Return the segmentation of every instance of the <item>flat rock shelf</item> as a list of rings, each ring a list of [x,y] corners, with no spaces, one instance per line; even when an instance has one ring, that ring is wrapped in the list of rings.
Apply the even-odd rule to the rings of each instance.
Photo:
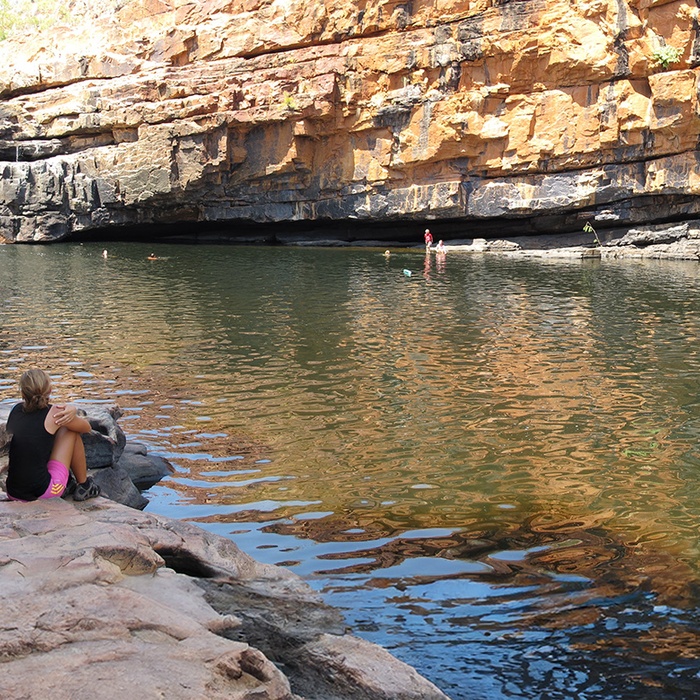
[[[102,699],[124,697],[187,699],[288,700],[445,700],[446,695],[408,666],[379,647],[348,634],[338,612],[324,604],[315,592],[293,573],[281,567],[259,563],[239,550],[235,543],[190,524],[148,514],[101,497],[81,504],[59,499],[22,503],[0,500],[0,596],[6,601],[0,633],[0,654],[5,668],[0,680],[1,698]]]

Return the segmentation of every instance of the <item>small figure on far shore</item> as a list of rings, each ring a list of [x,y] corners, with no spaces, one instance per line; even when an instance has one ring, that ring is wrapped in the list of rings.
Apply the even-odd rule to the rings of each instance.
[[[435,252],[439,254],[443,254],[447,252],[446,248],[442,240],[440,240],[435,248]]]
[[[426,249],[428,249],[432,246],[433,242],[433,238],[432,234],[429,229],[425,229],[424,236],[425,245]]]
[[[105,248],[102,252],[102,255],[103,259],[107,259],[108,257],[108,253],[106,249]]]
[[[158,258],[153,251],[147,258],[149,260],[158,260]]]

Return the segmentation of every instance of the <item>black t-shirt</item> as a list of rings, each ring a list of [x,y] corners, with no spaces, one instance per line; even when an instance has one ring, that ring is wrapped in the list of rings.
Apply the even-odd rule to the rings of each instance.
[[[38,499],[47,489],[51,480],[47,466],[53,446],[55,436],[47,432],[44,423],[50,407],[26,413],[21,402],[13,407],[7,421],[7,431],[12,434],[9,452],[8,476],[6,482],[6,490],[12,497],[26,501]]]

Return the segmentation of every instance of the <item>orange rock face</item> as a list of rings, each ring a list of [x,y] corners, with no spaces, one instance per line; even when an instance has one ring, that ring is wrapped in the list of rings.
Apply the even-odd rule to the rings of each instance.
[[[698,81],[700,54],[697,5],[686,1],[640,0],[436,0],[358,2],[345,0],[254,0],[236,1],[134,0],[117,4],[103,0],[99,16],[84,10],[70,25],[0,42],[0,168],[0,234],[8,241],[56,239],[81,231],[124,225],[243,221],[248,222],[452,220],[456,228],[528,232],[580,230],[586,221],[613,228],[693,216],[700,210]]]

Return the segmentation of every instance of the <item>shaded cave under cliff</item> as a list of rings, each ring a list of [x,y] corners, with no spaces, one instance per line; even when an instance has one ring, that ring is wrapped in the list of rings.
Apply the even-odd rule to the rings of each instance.
[[[264,223],[247,220],[236,220],[209,222],[178,220],[162,223],[154,222],[86,229],[64,236],[62,240],[81,241],[124,241],[266,245],[422,245],[424,228],[430,228],[435,240],[470,242],[477,238],[492,240],[529,237],[561,237],[563,246],[574,234],[582,234],[585,223],[591,223],[601,238],[607,240],[620,237],[637,226],[671,225],[697,218],[700,213],[700,197],[685,195],[655,195],[619,201],[605,208],[597,207],[552,213],[492,218],[431,219],[423,217],[377,221],[365,219],[282,221]]]

